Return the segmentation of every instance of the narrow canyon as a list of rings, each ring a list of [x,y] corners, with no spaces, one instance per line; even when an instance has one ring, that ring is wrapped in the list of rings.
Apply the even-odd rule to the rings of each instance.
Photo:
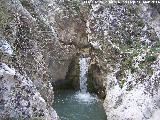
[[[160,3],[149,0],[143,2],[143,0],[128,0],[128,3],[124,1],[108,0],[0,0],[0,120],[159,120],[160,116]]]

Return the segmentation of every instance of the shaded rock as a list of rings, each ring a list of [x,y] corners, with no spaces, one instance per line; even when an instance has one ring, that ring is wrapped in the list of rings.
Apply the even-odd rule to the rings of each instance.
[[[105,99],[106,95],[105,90],[105,86],[103,85],[104,81],[103,75],[98,65],[96,64],[91,64],[91,66],[89,68],[88,74],[87,87],[88,91],[92,93],[96,93],[100,98]]]

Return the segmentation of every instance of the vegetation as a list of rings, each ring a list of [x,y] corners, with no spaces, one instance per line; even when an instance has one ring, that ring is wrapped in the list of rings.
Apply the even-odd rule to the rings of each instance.
[[[147,57],[146,55],[146,60],[145,61],[150,63],[156,61],[157,57],[152,55],[148,55]]]
[[[125,79],[121,79],[123,80],[120,80],[119,85],[121,89],[123,88],[125,81]]]

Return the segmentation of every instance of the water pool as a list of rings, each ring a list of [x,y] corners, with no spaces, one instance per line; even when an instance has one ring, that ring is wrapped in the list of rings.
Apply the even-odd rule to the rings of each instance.
[[[91,95],[88,93],[77,92],[69,90],[65,90],[67,91],[61,91],[55,92],[55,101],[53,106],[59,116],[61,120],[106,120],[106,116],[102,105],[102,101],[98,99],[95,95]]]

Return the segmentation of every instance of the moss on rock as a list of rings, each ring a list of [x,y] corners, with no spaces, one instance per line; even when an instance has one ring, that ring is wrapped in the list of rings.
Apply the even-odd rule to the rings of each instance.
[[[146,57],[146,62],[150,62],[148,63],[156,61],[157,57],[152,55]]]

